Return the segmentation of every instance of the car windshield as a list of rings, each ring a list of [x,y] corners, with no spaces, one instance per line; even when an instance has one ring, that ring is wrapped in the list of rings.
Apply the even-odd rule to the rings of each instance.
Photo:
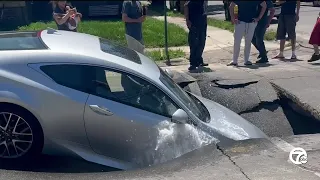
[[[210,116],[208,111],[204,106],[196,97],[190,96],[178,85],[170,78],[168,74],[164,72],[160,67],[160,81],[172,92],[187,106],[188,110],[196,116],[196,117],[205,122],[207,122],[210,120]]]

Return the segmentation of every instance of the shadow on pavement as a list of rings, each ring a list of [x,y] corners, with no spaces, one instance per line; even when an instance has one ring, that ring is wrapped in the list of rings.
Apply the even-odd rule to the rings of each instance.
[[[292,62],[303,61],[305,60],[297,59],[299,58],[295,59],[290,59],[284,58],[286,59],[278,59],[281,61],[288,62]]]
[[[313,134],[320,133],[320,128],[319,130],[320,125],[320,121],[314,118],[303,115],[292,108],[289,104],[293,102],[292,101],[282,97],[280,103],[280,104],[283,109],[284,113],[286,116],[293,130],[295,135],[306,134]]]
[[[41,155],[40,157],[31,161],[25,162],[18,162],[11,160],[8,162],[0,162],[0,169],[9,170],[24,171],[39,172],[62,173],[88,173],[101,172],[120,171],[120,170],[105,166],[100,165],[93,163],[91,163],[81,159],[77,159],[68,157],[62,157],[45,155]]]
[[[272,64],[254,64],[250,66],[244,66],[246,65],[240,66],[237,67],[252,69],[257,69],[265,67],[275,66]]]
[[[207,67],[199,67],[199,68],[195,70],[191,70],[188,72],[193,73],[200,73],[213,72],[212,69],[211,69]]]
[[[318,63],[310,63],[311,65],[320,66],[320,62],[316,62]]]

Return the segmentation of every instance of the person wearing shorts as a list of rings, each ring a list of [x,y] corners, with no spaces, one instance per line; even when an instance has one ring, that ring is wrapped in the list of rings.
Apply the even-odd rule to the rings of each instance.
[[[284,57],[284,53],[283,55],[285,44],[286,38],[286,34],[288,34],[288,37],[291,41],[292,50],[292,54],[291,59],[295,59],[297,58],[295,53],[296,45],[296,24],[299,20],[300,5],[300,1],[279,1],[279,4],[282,4],[281,8],[281,12],[279,16],[278,22],[277,35],[277,40],[280,40],[280,51],[277,56],[273,57],[279,59],[283,59]]]

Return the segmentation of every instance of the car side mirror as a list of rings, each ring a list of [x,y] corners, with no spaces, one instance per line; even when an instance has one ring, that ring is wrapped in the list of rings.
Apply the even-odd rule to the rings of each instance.
[[[187,113],[183,110],[182,109],[178,109],[172,116],[172,122],[181,124],[185,124],[188,123],[189,117]]]
[[[172,79],[174,76],[174,75],[172,71],[168,69],[165,69],[165,71]]]

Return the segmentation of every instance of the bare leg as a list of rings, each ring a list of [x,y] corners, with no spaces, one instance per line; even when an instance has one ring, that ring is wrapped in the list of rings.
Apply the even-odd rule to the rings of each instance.
[[[317,55],[319,55],[319,46],[315,44],[313,45],[314,51],[314,53]]]

